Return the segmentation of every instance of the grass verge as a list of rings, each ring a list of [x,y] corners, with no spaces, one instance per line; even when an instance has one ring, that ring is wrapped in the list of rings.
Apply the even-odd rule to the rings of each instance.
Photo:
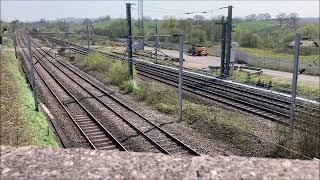
[[[52,131],[48,131],[48,124],[45,115],[42,113],[34,110],[34,103],[32,94],[20,73],[18,62],[12,51],[1,50],[1,134],[1,145],[18,146],[34,145],[44,147],[59,147]]]
[[[287,93],[291,93],[291,83],[288,81],[283,80],[275,79],[273,77],[265,75],[252,75],[248,76],[246,72],[242,72],[237,70],[236,72],[235,70],[231,78],[232,79],[236,81],[244,84],[255,85],[259,80],[259,79],[263,82],[268,83],[272,80],[272,89],[276,91]],[[306,84],[300,83],[298,83],[297,90],[298,95],[310,99],[316,99],[320,97],[320,89],[318,85],[316,83],[314,86]]]
[[[238,49],[241,51],[247,53],[252,56],[257,57],[261,57],[273,59],[281,59],[286,60],[293,61],[293,52],[292,54],[284,53],[276,53],[272,50],[268,50],[255,48],[244,48],[242,47]],[[313,63],[313,61],[317,61],[318,58],[319,60],[319,55],[299,55],[299,60],[300,62]]]
[[[130,91],[131,89],[135,90],[135,87],[129,87],[130,85],[133,86],[136,84],[133,82],[127,82],[130,80],[128,74],[128,67],[127,63],[126,63],[108,58],[98,53],[90,53],[81,63],[82,66],[86,69],[90,71],[96,71],[102,74],[107,81],[113,85],[120,86],[118,87],[123,86],[124,88],[122,89],[127,89]],[[135,78],[136,74],[135,68],[133,68],[133,79]]]

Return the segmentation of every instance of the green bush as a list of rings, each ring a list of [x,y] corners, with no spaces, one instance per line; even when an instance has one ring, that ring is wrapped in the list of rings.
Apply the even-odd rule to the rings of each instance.
[[[90,53],[82,62],[81,64],[90,70],[93,71],[106,72],[104,71],[109,70],[110,67],[112,63],[112,60],[109,60],[104,56],[98,53]]]
[[[147,100],[147,99],[150,95],[151,91],[153,91],[152,87],[150,83],[141,83],[138,90],[134,92],[134,96],[140,101],[144,101]]]
[[[117,86],[122,86],[123,84],[123,88],[126,89],[126,86],[130,86],[134,85],[131,81],[128,85],[127,81],[129,81],[128,71],[128,67],[127,63],[126,63],[108,58],[98,53],[91,53],[82,61],[81,65],[91,71],[96,71],[101,73],[109,83],[110,83]],[[134,67],[133,72],[134,79],[136,75],[136,71]],[[130,87],[128,90],[130,91]]]
[[[190,103],[186,101],[186,102],[183,103],[183,118],[188,126],[199,120],[208,120],[210,112],[208,110],[206,106],[203,106],[198,104]]]
[[[109,69],[108,76],[109,80],[111,84],[119,86],[121,86],[124,82],[129,80],[128,71],[128,65],[119,61],[113,63],[110,70]]]
[[[139,87],[136,82],[137,81],[131,80],[124,82],[120,87],[121,90],[127,93],[135,92],[139,91]]]
[[[173,104],[171,104],[160,102],[158,102],[153,105],[158,111],[169,114],[173,114],[177,113],[177,105]]]
[[[177,112],[177,95],[175,91],[174,90],[163,87],[156,87],[157,85],[149,83],[141,83],[137,91],[134,92],[134,96],[139,100],[141,101],[145,101],[159,111],[164,113],[173,114]]]

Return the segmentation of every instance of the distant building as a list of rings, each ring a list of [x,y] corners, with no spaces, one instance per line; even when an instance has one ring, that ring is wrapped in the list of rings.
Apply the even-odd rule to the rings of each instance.
[[[301,43],[300,47],[314,47],[318,48],[319,46],[319,45],[316,41],[310,40],[312,39],[308,37],[304,37],[301,39]],[[293,41],[289,43],[288,46],[290,47],[294,47],[295,45],[295,41]]]

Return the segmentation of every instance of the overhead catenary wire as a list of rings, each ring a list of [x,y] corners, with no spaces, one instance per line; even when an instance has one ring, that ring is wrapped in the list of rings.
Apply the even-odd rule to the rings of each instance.
[[[199,11],[190,11],[182,10],[178,10],[163,8],[150,8],[150,6],[148,7],[144,7],[144,11],[147,12],[164,13],[171,15],[170,14],[184,15],[197,14],[212,14],[209,16],[212,16],[214,12],[216,12],[222,10],[223,8],[208,9]],[[138,10],[138,8],[132,7],[133,10]],[[159,9],[161,10],[156,10]]]

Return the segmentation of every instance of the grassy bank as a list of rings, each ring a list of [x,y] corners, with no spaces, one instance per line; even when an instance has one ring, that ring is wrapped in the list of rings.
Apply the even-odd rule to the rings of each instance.
[[[232,79],[243,84],[256,85],[259,79],[263,82],[270,83],[268,82],[272,81],[272,89],[276,91],[287,93],[291,93],[291,82],[283,80],[276,79],[270,76],[266,75],[251,75],[249,78],[246,72],[236,71],[235,71],[231,78]],[[313,99],[318,98],[320,97],[320,90],[319,85],[315,84],[314,86],[308,84],[298,83],[297,91],[299,96],[305,97],[309,99]]]
[[[265,58],[276,59],[281,59],[286,60],[293,61],[293,54],[283,53],[276,53],[272,50],[261,49],[255,48],[246,48],[240,47],[239,50],[248,54],[255,57]],[[319,61],[319,55],[299,55],[299,61],[302,62],[309,63],[313,63],[313,61]]]
[[[24,80],[19,71],[19,67],[18,62],[14,55],[14,51],[1,50],[1,134],[1,145],[18,146],[34,145],[44,147],[59,147],[51,130],[48,134],[48,123],[44,114],[40,112],[36,112],[34,109],[34,103],[31,91],[30,90]]]

